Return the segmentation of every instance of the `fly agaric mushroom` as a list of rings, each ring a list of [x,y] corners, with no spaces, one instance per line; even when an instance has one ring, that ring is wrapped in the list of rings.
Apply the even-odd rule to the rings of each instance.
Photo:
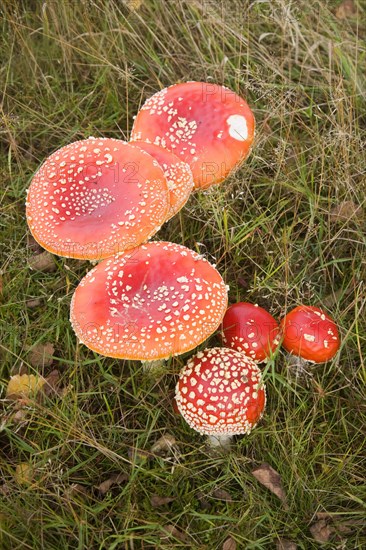
[[[222,342],[227,346],[243,353],[252,359],[257,362],[267,361],[268,357],[275,351],[279,343],[279,325],[269,312],[255,304],[244,302],[239,302],[229,307],[224,317],[222,325]]]
[[[190,427],[202,434],[209,436],[209,442],[213,445],[228,446],[233,435],[250,433],[261,417],[264,410],[266,398],[264,385],[261,379],[261,373],[256,363],[238,351],[227,348],[212,348],[196,354],[181,371],[176,388],[176,403],[179,411]]]
[[[103,355],[119,358],[152,362],[181,354],[194,348],[211,335],[221,322],[227,306],[227,287],[217,270],[205,259],[183,246],[167,242],[150,242],[135,249],[105,260],[87,274],[76,289],[71,302],[71,323],[80,341],[93,350]]]
[[[150,143],[140,141],[138,142],[129,142],[131,145],[136,146],[143,150],[147,153],[154,157],[162,168],[167,181],[170,197],[170,207],[166,222],[175,215],[186,204],[194,186],[193,177],[189,165],[180,159],[174,154],[166,149]]]
[[[47,250],[58,255],[81,259],[99,259],[107,257],[124,250],[133,248],[145,241],[158,231],[169,211],[169,194],[165,177],[162,169],[154,158],[146,153],[120,140],[105,138],[90,138],[67,145],[55,152],[45,161],[32,180],[27,197],[27,220],[34,238]]]
[[[204,189],[221,182],[236,168],[242,163],[248,154],[254,137],[255,123],[254,115],[245,100],[228,88],[214,84],[202,82],[186,82],[168,87],[158,92],[147,100],[137,115],[132,130],[131,139],[135,141],[147,141],[168,149],[190,165],[196,188]]]
[[[283,334],[283,347],[289,352],[307,361],[315,363],[322,363],[328,361],[335,355],[339,348],[340,344],[340,339],[338,329],[333,319],[318,307],[301,305],[295,308],[286,315],[281,322],[281,327]]]

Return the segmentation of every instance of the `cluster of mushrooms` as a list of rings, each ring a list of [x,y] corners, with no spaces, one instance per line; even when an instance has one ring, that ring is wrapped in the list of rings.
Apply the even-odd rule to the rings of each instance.
[[[99,262],[80,282],[72,297],[70,319],[79,341],[96,352],[111,357],[142,361],[146,365],[191,351],[203,342],[222,325],[223,347],[207,349],[196,354],[181,371],[176,390],[176,406],[189,425],[200,433],[210,436],[212,444],[226,445],[232,435],[249,433],[262,416],[266,400],[265,389],[258,363],[269,359],[281,341],[287,350],[310,361],[323,362],[331,358],[340,346],[336,324],[321,309],[302,305],[285,316],[280,327],[270,314],[258,306],[244,303],[235,304],[228,309],[228,288],[216,268],[199,254],[179,244],[148,240],[183,207],[194,190],[201,190],[224,181],[247,157],[254,138],[255,122],[253,114],[245,100],[226,87],[202,82],[187,82],[165,88],[148,99],[135,118],[130,141],[93,137],[66,145],[47,158],[33,178],[27,194],[26,210],[28,225],[34,237],[46,250],[61,256]]]

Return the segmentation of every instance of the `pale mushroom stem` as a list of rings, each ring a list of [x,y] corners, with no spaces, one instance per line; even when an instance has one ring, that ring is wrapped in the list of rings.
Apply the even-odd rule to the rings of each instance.
[[[210,435],[207,437],[209,446],[215,449],[220,450],[220,448],[224,450],[229,450],[231,446],[231,442],[233,436],[228,434],[222,434],[220,435]]]

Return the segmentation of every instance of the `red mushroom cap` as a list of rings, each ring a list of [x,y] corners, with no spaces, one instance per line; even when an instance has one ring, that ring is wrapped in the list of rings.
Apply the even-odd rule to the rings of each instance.
[[[223,434],[230,435],[249,433],[262,416],[266,401],[265,388],[261,380],[260,370],[254,362],[243,354],[235,350],[227,348],[213,348],[197,353],[188,363],[181,372],[176,388],[176,400],[179,411],[190,426],[201,434],[218,436]]]
[[[266,361],[270,355],[274,352],[279,343],[279,334],[280,330],[277,321],[264,309],[254,304],[243,302],[239,302],[229,307],[224,317],[222,325],[222,338],[224,345],[241,352],[255,361],[258,362]]]
[[[333,357],[339,349],[340,343],[340,339],[338,329],[333,319],[318,307],[301,305],[295,308],[286,315],[281,322],[281,327],[283,334],[283,346],[287,351],[304,359],[316,363],[322,363],[327,361]]]
[[[170,202],[167,184],[163,171],[155,159],[143,151],[120,140],[105,138],[90,138],[67,145],[55,152],[45,161],[32,180],[27,197],[27,218],[30,229],[35,239],[46,249],[61,256],[85,259],[99,259],[107,257],[124,250],[134,248],[157,232],[167,216]]]
[[[205,188],[223,181],[229,173],[239,166],[248,154],[254,137],[255,123],[254,115],[245,100],[226,87],[204,82],[188,82],[171,86],[160,91],[147,100],[137,115],[132,130],[131,139],[151,142],[170,150],[190,165],[196,188]]]
[[[185,205],[189,198],[194,186],[193,177],[189,165],[180,159],[173,153],[154,144],[139,141],[137,142],[130,142],[131,145],[139,147],[147,153],[154,157],[162,168],[167,182],[170,195],[170,207],[167,219],[166,221],[172,217]]]
[[[71,304],[71,322],[76,333],[82,343],[101,354],[113,357],[135,360],[150,361],[167,358],[193,349],[214,332],[221,322],[227,306],[227,288],[218,271],[206,260],[194,252],[181,245],[165,242],[150,242],[135,249],[105,260],[87,274],[76,289]]]

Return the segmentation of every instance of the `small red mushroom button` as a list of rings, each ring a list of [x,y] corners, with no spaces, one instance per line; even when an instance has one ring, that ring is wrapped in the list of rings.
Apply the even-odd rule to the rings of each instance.
[[[255,361],[258,362],[266,361],[271,354],[275,351],[279,343],[279,325],[269,312],[257,305],[245,302],[239,302],[229,307],[224,317],[222,327],[222,338],[224,345],[241,352]]]
[[[147,100],[136,117],[131,135],[131,140],[146,141],[165,148],[174,153],[190,166],[196,188],[204,189],[221,182],[244,161],[250,150],[254,138],[255,122],[253,113],[245,100],[230,89],[216,84],[204,82],[188,82],[173,85],[158,92]]]
[[[281,326],[283,334],[283,347],[289,352],[311,362],[318,363],[322,363],[328,361],[335,355],[339,348],[340,344],[340,339],[338,329],[333,319],[320,308],[313,306],[300,305],[288,313],[281,322]]]
[[[265,388],[262,382],[260,370],[254,362],[243,354],[235,350],[227,348],[212,348],[196,354],[182,370],[176,388],[176,403],[181,414],[188,424],[195,430],[204,435],[213,436],[212,443],[225,446],[233,435],[240,434],[248,434],[258,422],[262,415],[266,402]]]

